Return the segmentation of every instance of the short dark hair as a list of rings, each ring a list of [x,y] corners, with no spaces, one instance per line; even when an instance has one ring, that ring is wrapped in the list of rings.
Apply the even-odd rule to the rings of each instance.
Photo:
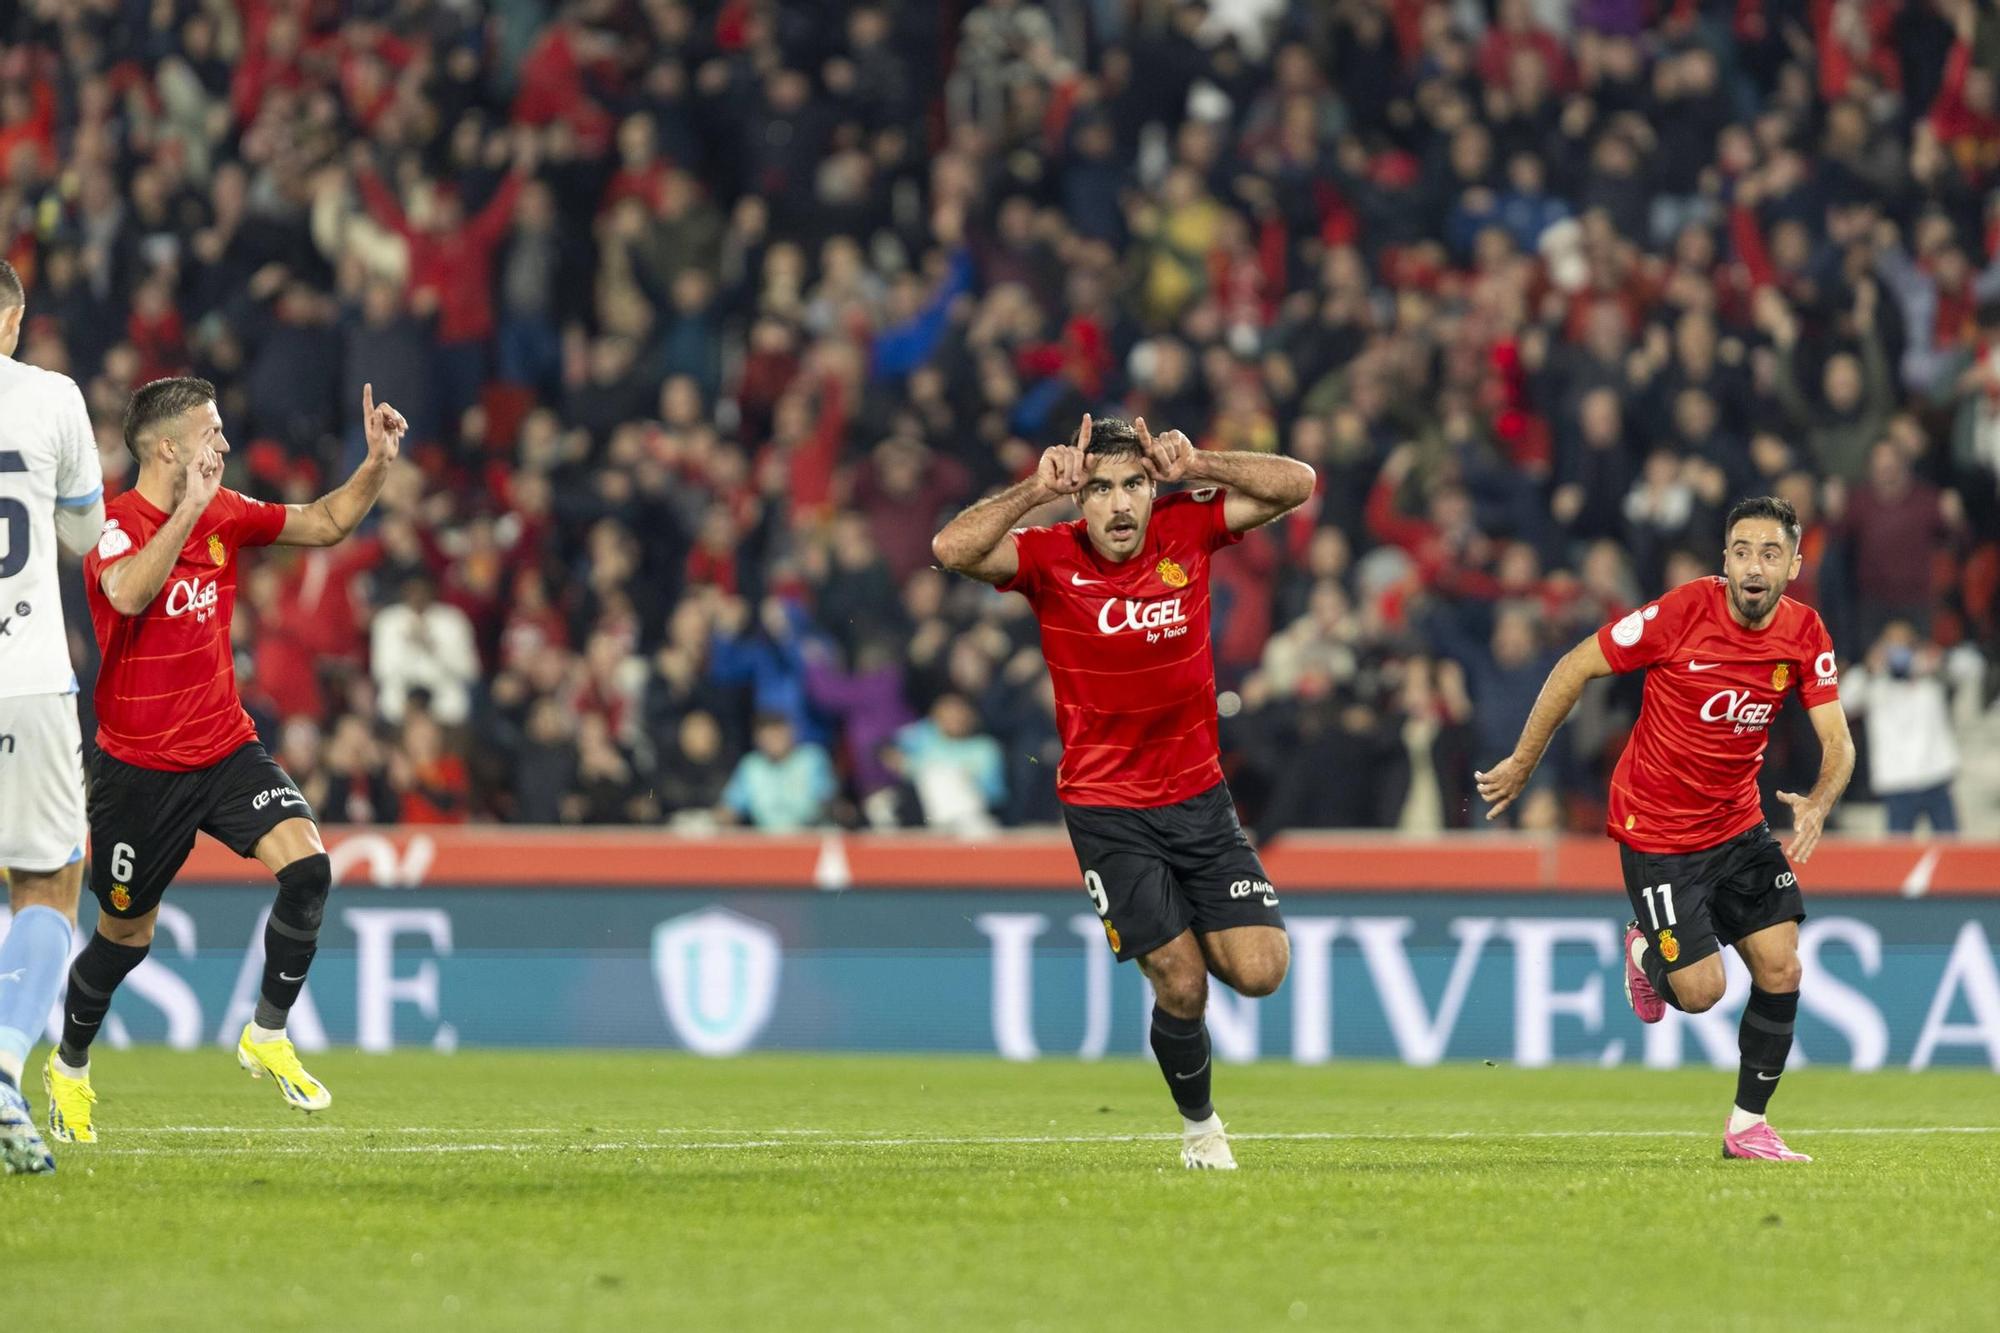
[[[214,385],[203,379],[192,377],[172,377],[155,380],[143,386],[133,394],[123,418],[123,438],[128,451],[136,461],[143,462],[139,445],[151,428],[180,416],[191,409],[217,401],[217,392]]]
[[[1795,551],[1799,545],[1802,537],[1802,526],[1795,509],[1789,502],[1775,495],[1743,498],[1728,513],[1725,524],[1725,544],[1738,522],[1748,519],[1759,519],[1777,521]]]
[[[0,257],[0,311],[25,305],[25,289],[18,272],[9,261]]]
[[[1131,420],[1117,417],[1093,418],[1091,438],[1086,450],[1088,456],[1138,455],[1141,451],[1138,434]],[[1068,443],[1075,445],[1081,431],[1081,424],[1071,435]]]

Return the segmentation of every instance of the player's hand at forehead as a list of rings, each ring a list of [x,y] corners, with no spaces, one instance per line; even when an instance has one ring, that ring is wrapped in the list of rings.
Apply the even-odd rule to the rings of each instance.
[[[1182,431],[1170,430],[1154,437],[1141,416],[1135,419],[1133,425],[1141,446],[1141,461],[1149,476],[1157,482],[1176,482],[1182,480],[1194,451],[1194,445]]]
[[[1091,439],[1092,419],[1085,413],[1075,443],[1055,445],[1045,450],[1037,469],[1037,478],[1045,488],[1057,495],[1073,495],[1080,492],[1088,478],[1087,449]]]
[[[408,423],[401,413],[385,402],[378,405],[373,398],[372,383],[365,383],[363,394],[363,412],[364,428],[370,457],[392,462],[398,457],[401,441],[408,428]]]

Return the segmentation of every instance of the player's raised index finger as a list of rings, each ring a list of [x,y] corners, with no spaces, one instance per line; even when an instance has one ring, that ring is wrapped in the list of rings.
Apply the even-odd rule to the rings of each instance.
[[[363,389],[363,401],[364,419],[373,417],[375,412],[375,405],[372,390],[372,382],[365,382]]]
[[[1143,449],[1149,452],[1154,448],[1154,440],[1142,416],[1134,418],[1133,427]]]
[[[1085,413],[1082,418],[1077,438],[1076,446],[1079,450],[1087,448],[1091,440],[1093,425],[1092,418],[1089,413]]]

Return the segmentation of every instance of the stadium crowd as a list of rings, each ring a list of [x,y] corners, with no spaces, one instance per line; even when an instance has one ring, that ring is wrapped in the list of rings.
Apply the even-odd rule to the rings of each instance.
[[[267,738],[326,820],[931,825],[966,830],[1055,819],[1053,702],[1026,605],[930,568],[929,536],[954,509],[1021,474],[1086,411],[1140,414],[1216,448],[1288,451],[1319,470],[1317,498],[1217,561],[1216,655],[1231,781],[1257,828],[1472,824],[1471,769],[1507,752],[1556,653],[1670,585],[1716,568],[1720,515],[1742,493],[1780,493],[1809,523],[1798,595],[1822,609],[1844,657],[1876,682],[1978,678],[2000,635],[2000,12],[1990,0],[1215,0],[877,0],[849,5],[783,0],[352,0],[18,0],[0,6],[0,248],[29,282],[25,357],[85,384],[113,491],[128,474],[118,415],[136,383],[181,371],[215,380],[235,445],[230,482],[263,497],[308,498],[359,459],[361,384],[408,416],[413,440],[364,541],[246,561],[237,616],[239,677]],[[1590,696],[1518,812],[1527,826],[1591,828],[1637,693],[1631,681]],[[1793,709],[1765,771],[1779,785],[1808,783],[1818,755]],[[1917,811],[1938,776],[1902,766]],[[79,661],[89,673],[88,618],[71,608]]]

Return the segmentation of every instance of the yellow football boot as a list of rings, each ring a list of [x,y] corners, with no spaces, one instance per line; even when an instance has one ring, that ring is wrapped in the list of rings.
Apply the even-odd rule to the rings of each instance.
[[[43,1067],[43,1084],[49,1100],[48,1123],[52,1138],[64,1144],[94,1143],[96,1139],[92,1118],[96,1095],[90,1083],[87,1069],[83,1078],[70,1077],[57,1068],[57,1052],[52,1050]]]
[[[254,1042],[251,1036],[251,1025],[246,1024],[237,1047],[238,1063],[256,1079],[270,1074],[287,1103],[307,1113],[323,1110],[331,1104],[331,1093],[304,1069],[289,1038],[282,1036],[270,1041]]]

